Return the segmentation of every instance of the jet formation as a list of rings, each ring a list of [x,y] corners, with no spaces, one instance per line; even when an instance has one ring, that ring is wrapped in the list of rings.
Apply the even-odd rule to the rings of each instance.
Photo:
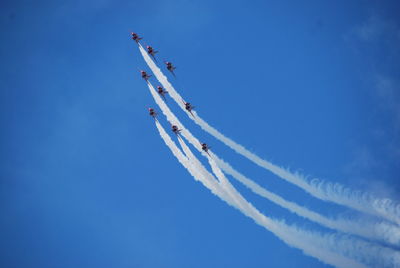
[[[152,60],[156,61],[155,54],[159,52],[155,50],[152,46],[147,45],[146,47],[147,53],[154,59]],[[162,97],[165,102],[166,100],[166,95],[168,92],[161,86],[157,86],[157,93]],[[164,61],[165,64],[168,71],[175,77],[174,71],[176,68],[172,63],[168,61]],[[189,102],[182,101],[186,109],[194,118],[194,114],[191,112],[194,110],[194,106]],[[131,35],[133,40],[141,47],[140,41],[144,39],[137,34],[132,32]],[[157,120],[157,113],[154,108],[148,108],[149,114],[153,119]],[[141,76],[147,83],[151,76],[145,72],[147,71],[140,70]],[[171,125],[171,129],[173,133],[175,133],[179,137],[181,130],[175,125]],[[209,155],[209,151],[210,147],[205,143],[201,143],[201,149]]]

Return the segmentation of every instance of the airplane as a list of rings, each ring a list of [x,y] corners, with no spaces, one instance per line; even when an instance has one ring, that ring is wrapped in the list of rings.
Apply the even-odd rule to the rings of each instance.
[[[156,119],[157,113],[153,108],[148,108],[149,112],[149,115],[153,117],[155,119]]]
[[[137,34],[132,32],[131,34],[132,36],[132,40],[136,41],[138,44],[139,42],[142,38],[137,35]]]
[[[159,52],[157,51],[155,51],[151,46],[147,46],[147,51],[149,55],[151,55],[154,60],[157,61],[155,58],[155,54]]]
[[[210,156],[209,152],[207,151],[212,147],[210,147],[205,143],[201,143],[202,149],[204,151]]]
[[[168,92],[160,86],[157,86],[157,90],[159,95],[165,100],[163,101],[166,101],[165,94],[169,93]]]
[[[141,72],[140,70],[142,78],[146,80],[147,82],[148,80],[151,76],[152,75],[148,75],[145,71],[141,70]]]
[[[181,129],[177,129],[179,128],[175,125],[172,125],[172,131],[177,135],[179,135],[181,131]]]
[[[192,103],[186,102],[182,100],[183,104],[184,102],[185,108],[194,118],[193,112],[192,114],[192,111],[194,108],[195,107],[190,104]]]
[[[175,77],[174,70],[177,68],[173,66],[171,62],[169,62],[165,61],[165,63],[167,67],[167,68]]]

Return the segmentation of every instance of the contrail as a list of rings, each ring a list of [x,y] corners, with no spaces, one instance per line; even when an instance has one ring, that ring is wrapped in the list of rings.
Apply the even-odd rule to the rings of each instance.
[[[207,178],[208,180],[217,181],[219,185],[227,183],[225,181],[217,180],[215,178],[202,164],[194,155],[184,141],[180,138],[178,138],[178,140],[185,154],[189,160],[198,171],[200,171],[204,178]],[[238,201],[235,196],[227,192],[228,196],[227,197],[227,202],[229,201],[235,203],[239,202]]]
[[[214,158],[223,170],[244,184],[256,193],[300,216],[318,223],[326,227],[344,232],[361,236],[371,239],[382,240],[390,244],[398,245],[400,238],[400,233],[398,228],[385,222],[376,222],[365,221],[361,222],[357,220],[351,221],[343,219],[344,220],[336,220],[325,217],[315,212],[311,211],[292,202],[287,201],[281,197],[264,189],[234,169],[227,163],[220,159],[213,153]],[[186,138],[198,151],[202,152],[199,141],[193,136],[191,132],[184,127],[177,117],[173,114],[169,108],[157,93],[149,81],[148,84],[149,90],[155,101],[170,123],[182,127],[182,136]]]
[[[207,132],[231,148],[238,153],[244,156],[258,165],[270,171],[279,177],[299,187],[314,196],[322,200],[329,201],[345,206],[349,207],[362,212],[385,218],[387,220],[400,224],[400,206],[389,199],[380,199],[373,196],[372,194],[364,192],[351,190],[338,183],[332,183],[318,179],[314,179],[309,182],[305,177],[298,173],[292,173],[263,159],[251,152],[241,145],[228,138],[204,121],[196,112],[192,111],[195,116],[193,120]]]
[[[329,235],[328,234],[329,240],[325,241],[323,245],[329,245],[327,249],[348,257],[352,258],[370,265],[379,265],[379,267],[392,267],[400,265],[400,253],[391,249],[382,247],[347,236],[343,236],[333,234]],[[202,153],[208,160],[214,173],[219,180],[220,184],[235,201],[239,210],[250,218],[249,213],[253,215],[257,215],[256,213],[252,213],[253,210],[259,213],[258,210],[242,197],[226,178],[223,173],[210,155],[208,155],[202,152]],[[180,140],[181,145],[183,145],[184,150],[189,159],[191,158],[195,158],[205,171],[205,169],[182,140]],[[320,239],[321,235],[317,233],[312,233],[315,237],[312,239]],[[272,223],[282,224],[278,221],[271,219]],[[326,236],[322,236],[322,239],[326,239]],[[252,217],[256,222],[258,221]],[[260,213],[264,217],[264,215]]]
[[[173,154],[178,160],[188,171],[196,180],[201,182],[205,186],[214,194],[221,198],[222,200],[229,199],[225,197],[226,193],[219,188],[217,182],[214,178],[214,183],[209,177],[205,177],[191,164],[189,160],[176,145],[172,140],[170,136],[167,134],[165,130],[157,120],[154,121],[161,137],[169,148]]]
[[[381,267],[393,267],[392,263],[400,263],[395,252],[389,249],[383,247],[377,246],[352,238],[345,236],[340,236],[333,234],[325,235],[321,235],[317,233],[309,232],[293,227],[288,226],[276,220],[275,224],[280,224],[281,229],[277,230],[277,235],[289,244],[302,249],[306,254],[310,253],[300,246],[304,244],[296,244],[297,240],[293,241],[284,239],[286,234],[290,233],[301,236],[300,241],[304,241],[308,239],[310,243],[318,244],[318,248],[324,245],[329,245],[328,250],[339,250],[342,255],[352,255],[347,257],[358,259],[365,263],[379,263]],[[253,211],[255,208],[248,204],[240,194],[236,192],[229,182],[220,175],[221,173],[216,172],[219,176],[220,181],[219,185],[225,188],[227,192],[223,197],[219,197],[232,205],[232,202],[240,204],[236,207],[250,217],[254,219],[254,215],[259,215]],[[168,121],[181,127],[183,136],[189,140],[201,153],[202,151],[199,147],[200,143],[179,121],[157,94],[151,84],[148,83],[149,88],[156,102],[160,107],[162,111],[167,117]],[[194,167],[202,166],[199,160],[192,161]],[[180,138],[180,143],[184,145],[183,147],[186,151],[190,151],[182,140]],[[214,177],[211,175],[205,175],[200,172],[197,176]],[[214,183],[214,187],[209,189],[216,193],[216,187]],[[192,153],[187,153],[193,159],[195,158]],[[260,225],[264,221],[257,221]],[[202,183],[208,188],[207,183]],[[352,254],[356,254],[357,251],[357,255],[353,256]],[[202,170],[206,170],[203,166]],[[250,210],[251,214],[246,208]],[[291,230],[295,228],[296,231]],[[267,229],[271,231],[268,227]]]
[[[308,209],[293,202],[288,201],[278,195],[273,193],[262,187],[236,170],[230,165],[216,156],[216,155],[211,152],[210,153],[212,157],[223,171],[239,181],[255,193],[292,212],[302,217],[320,224],[323,226],[343,232],[353,234],[373,240],[380,240],[398,247],[400,243],[400,228],[396,225],[384,221],[378,222],[373,222],[366,220],[353,219],[349,220],[345,219],[331,219]]]
[[[242,197],[239,193],[230,189],[230,194],[235,194],[235,201],[231,201],[227,196],[223,188],[218,187],[219,189],[213,188],[209,188],[209,185],[202,183],[215,194],[232,206],[235,207],[247,216],[251,218],[257,223],[273,233],[287,244],[290,246],[301,249],[305,254],[316,258],[322,262],[340,268],[366,268],[367,266],[331,251],[328,247],[331,247],[332,242],[336,244],[336,239],[332,239],[334,236],[322,236],[316,233],[305,231],[293,226],[289,226],[284,223],[268,218],[262,214]],[[155,121],[157,127],[162,138],[171,151],[178,160],[189,172],[197,180],[204,182],[201,173],[195,170],[194,166],[190,165],[188,159],[177,147],[170,137],[165,131],[158,121]]]
[[[247,158],[256,164],[268,170],[279,177],[299,187],[310,194],[322,200],[332,202],[355,209],[362,212],[382,217],[395,223],[400,224],[400,205],[392,200],[376,198],[372,194],[364,192],[352,190],[338,183],[333,183],[318,179],[308,181],[305,177],[298,173],[292,173],[283,168],[279,167],[249,151],[243,146],[235,142],[218,131],[218,130],[211,126],[193,111],[194,117],[186,110],[182,102],[183,98],[179,94],[169,82],[167,78],[161,71],[139,43],[139,49],[146,62],[156,77],[160,82],[168,91],[170,95],[181,108],[187,113],[190,118],[204,130],[238,153]]]
[[[397,246],[400,238],[400,233],[398,228],[385,222],[375,223],[367,221],[361,222],[344,220],[334,220],[323,216],[315,212],[311,211],[292,202],[287,201],[281,197],[261,187],[234,169],[227,163],[220,159],[213,153],[213,159],[217,160],[217,163],[227,174],[231,175],[256,193],[300,216],[320,224],[326,227],[372,239],[382,240],[390,244],[393,244]],[[200,142],[191,133],[187,128],[185,128],[176,116],[172,112],[158,94],[149,81],[148,84],[149,90],[155,101],[169,122],[182,128],[182,136],[186,138],[199,152],[203,153],[200,147]]]

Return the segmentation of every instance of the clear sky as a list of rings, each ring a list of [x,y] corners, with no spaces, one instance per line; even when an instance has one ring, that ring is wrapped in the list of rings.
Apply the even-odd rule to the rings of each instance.
[[[204,267],[329,267],[289,246],[213,195],[185,171],[172,155],[159,136],[146,108],[155,105],[138,70],[143,69],[149,71],[130,35],[131,31],[139,33],[144,42],[159,50],[158,60],[171,60],[177,67],[177,78],[169,77],[179,92],[196,106],[197,112],[213,126],[259,155],[277,164],[303,173],[399,200],[400,135],[400,4],[396,1],[168,1],[5,1],[0,3],[0,121],[1,127],[0,160],[0,267],[48,268],[91,267],[147,268]],[[353,211],[317,200],[231,151],[191,122],[169,98],[168,104],[196,136],[210,144],[214,151],[258,183],[288,199],[327,215],[355,215]],[[236,182],[231,182],[266,215],[308,228],[325,231],[316,224],[300,218],[253,194]],[[167,128],[166,119],[160,116],[161,123]]]

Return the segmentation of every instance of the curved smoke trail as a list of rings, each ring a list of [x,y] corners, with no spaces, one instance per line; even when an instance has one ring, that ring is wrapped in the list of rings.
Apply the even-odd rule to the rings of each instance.
[[[373,222],[368,220],[348,219],[341,218],[335,219],[329,218],[308,209],[293,202],[288,201],[278,195],[273,193],[262,187],[233,168],[233,167],[210,152],[219,167],[227,174],[231,176],[243,184],[255,193],[292,212],[304,218],[308,219],[328,228],[374,240],[379,240],[397,247],[400,243],[400,229],[397,225],[386,222],[387,221]]]
[[[390,244],[398,245],[400,234],[399,228],[385,222],[373,222],[367,221],[359,222],[361,221],[337,220],[331,219],[312,211],[300,206],[295,203],[287,201],[281,197],[261,187],[234,169],[227,163],[220,159],[217,155],[213,154],[213,157],[222,168],[226,172],[258,194],[268,199],[278,205],[300,216],[320,224],[328,228],[335,229],[340,231],[365,237],[369,239],[373,239],[382,240]],[[182,136],[186,138],[198,151],[203,153],[200,147],[200,142],[191,133],[188,129],[184,127],[177,117],[173,113],[157,93],[149,81],[148,83],[149,90],[155,101],[169,122],[182,128]]]
[[[268,170],[279,177],[299,187],[310,194],[322,200],[329,201],[352,208],[365,213],[379,216],[396,223],[400,225],[400,205],[389,199],[381,199],[376,197],[369,193],[359,191],[355,191],[340,184],[328,182],[320,179],[315,179],[308,181],[305,177],[298,173],[292,173],[263,159],[227,137],[206,122],[193,111],[195,118],[186,111],[182,101],[183,99],[170,83],[167,78],[148,55],[139,43],[139,49],[146,62],[156,77],[160,82],[168,91],[170,95],[181,108],[187,113],[190,118],[204,130],[238,153],[247,158],[256,164]]]
[[[337,251],[344,256],[358,260],[365,263],[377,263],[381,264],[381,267],[393,267],[392,263],[400,264],[398,253],[390,249],[378,246],[352,238],[345,236],[340,236],[335,234],[325,235],[321,235],[317,233],[296,229],[298,227],[294,227],[302,236],[303,242],[308,239],[310,242],[319,244],[319,248],[323,245],[329,245],[329,250]],[[156,92],[150,83],[148,83],[149,89],[156,102],[164,114],[166,115],[169,122],[182,128],[182,135],[198,150],[202,152],[201,148],[199,148],[200,143],[180,122],[161,99]],[[230,189],[228,192],[228,196],[225,196],[225,201],[229,202],[229,200],[238,202],[238,198],[242,205],[238,209],[250,217],[258,214],[254,212],[252,207],[250,210],[253,214],[241,210],[242,209],[249,206],[248,202],[238,194],[232,194],[232,192],[237,193],[226,179],[221,179],[221,175],[219,175],[220,185],[224,185]],[[283,239],[286,233],[293,233],[294,231],[288,227],[282,222],[277,221],[276,224],[281,223],[282,227],[285,231],[274,233],[286,242],[290,244],[287,240]],[[291,245],[302,249],[303,244],[291,244]],[[201,165],[201,164],[198,160],[196,166]],[[180,143],[183,144],[185,143],[180,139]],[[303,252],[310,254],[307,250]],[[298,242],[289,240],[292,243]],[[189,155],[194,158],[193,154]],[[315,238],[315,242],[311,240]],[[157,121],[155,122],[159,125]]]
[[[273,233],[287,244],[290,246],[301,249],[305,254],[316,258],[322,262],[340,268],[346,268],[350,267],[359,268],[368,268],[364,265],[351,259],[338,254],[328,249],[334,241],[325,236],[319,235],[315,233],[305,231],[293,226],[289,226],[282,222],[276,221],[268,218],[262,214],[235,191],[234,193],[230,188],[230,194],[235,194],[236,196],[235,201],[231,201],[227,196],[225,191],[221,188],[218,189],[213,187],[209,188],[208,184],[203,182],[205,181],[200,172],[194,168],[193,164],[190,164],[188,158],[182,153],[162,127],[158,121],[155,121],[161,137],[174,155],[183,166],[188,170],[191,175],[223,200],[240,211],[247,216],[251,218],[257,223]]]

